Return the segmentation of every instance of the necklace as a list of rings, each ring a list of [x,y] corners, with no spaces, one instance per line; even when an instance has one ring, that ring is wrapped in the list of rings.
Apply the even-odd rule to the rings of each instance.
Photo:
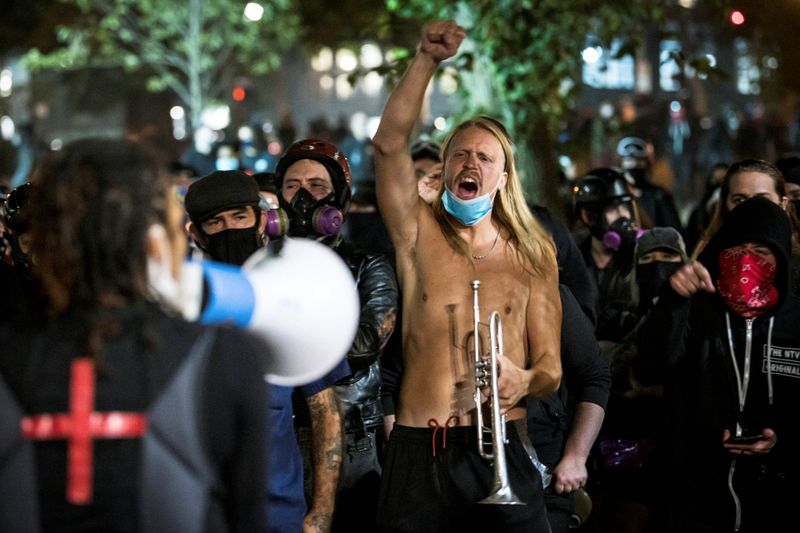
[[[484,254],[480,255],[476,255],[472,254],[472,258],[477,261],[483,260],[484,259],[491,255],[495,248],[498,242],[499,238],[500,229],[498,228],[496,236],[492,245],[490,249]]]

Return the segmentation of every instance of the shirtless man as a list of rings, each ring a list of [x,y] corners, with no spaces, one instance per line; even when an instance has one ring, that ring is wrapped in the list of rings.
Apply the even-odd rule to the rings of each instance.
[[[542,397],[555,391],[561,379],[560,350],[561,313],[554,243],[526,206],[514,164],[512,148],[503,125],[484,116],[459,124],[443,144],[443,190],[430,207],[419,197],[408,141],[419,114],[426,88],[440,62],[456,54],[465,31],[451,21],[436,21],[425,27],[416,57],[388,100],[375,138],[378,202],[397,255],[397,271],[403,295],[403,342],[405,371],[401,385],[396,421],[387,452],[379,509],[379,527],[384,531],[548,531],[541,480],[512,424],[508,424],[507,467],[511,488],[527,505],[476,505],[492,491],[493,467],[478,454],[473,397],[475,386],[472,349],[473,327],[473,294],[470,281],[479,280],[482,352],[488,352],[487,318],[490,311],[499,310],[503,321],[505,356],[499,359],[500,410],[511,421],[525,418],[525,397]]]

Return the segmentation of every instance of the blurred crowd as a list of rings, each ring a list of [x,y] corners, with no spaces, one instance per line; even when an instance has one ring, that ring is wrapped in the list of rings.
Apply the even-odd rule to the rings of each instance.
[[[277,153],[259,151],[246,141],[224,142],[167,156],[131,140],[83,139],[37,159],[25,184],[2,190],[0,304],[0,457],[11,457],[0,469],[0,530],[21,531],[368,531],[385,530],[387,483],[382,476],[396,418],[410,394],[401,392],[409,361],[403,354],[414,343],[403,307],[426,299],[430,278],[409,287],[409,252],[398,248],[409,226],[386,190],[394,138],[383,129],[377,143],[357,141],[348,128],[317,123],[301,136],[286,123]],[[551,288],[560,296],[560,386],[553,394],[525,396],[522,434],[534,447],[530,454],[553,532],[779,531],[788,518],[798,478],[800,343],[798,289],[800,278],[800,152],[729,157],[710,162],[702,194],[677,206],[672,189],[653,178],[658,160],[652,139],[633,135],[614,139],[606,148],[614,160],[567,180],[563,206],[528,197],[523,209],[554,249],[559,277]],[[346,268],[358,299],[357,326],[342,360],[301,384],[264,381],[265,362],[288,337],[204,322],[186,314],[184,261],[200,258],[246,272],[256,253],[289,257],[292,240],[310,240],[332,252]],[[461,153],[448,147],[478,130],[504,139],[503,125],[483,117],[442,143],[416,128],[400,150],[409,163],[392,170],[414,174],[417,188],[410,196],[418,220],[462,220],[452,202],[478,203],[486,179],[449,178],[446,170]],[[308,281],[272,279],[275,293],[255,296],[256,303],[285,294],[314,303],[327,288],[311,282],[320,274],[308,269]],[[197,305],[207,315],[224,293],[206,278]],[[427,444],[458,433],[450,421],[431,419]],[[499,228],[484,252],[465,258],[472,269],[493,253],[498,241],[515,242]],[[325,325],[306,321],[296,336],[314,336]],[[283,299],[268,309],[289,322]],[[430,229],[421,222],[414,238],[422,240]],[[344,314],[345,305],[325,310],[326,315]],[[387,113],[401,124],[399,104]],[[416,59],[438,54],[422,47]],[[494,190],[512,180],[507,171]]]

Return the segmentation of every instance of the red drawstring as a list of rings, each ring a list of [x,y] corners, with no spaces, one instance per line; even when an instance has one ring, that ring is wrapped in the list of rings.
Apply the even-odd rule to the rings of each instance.
[[[446,421],[443,426],[434,418],[429,419],[428,426],[434,428],[432,439],[432,451],[434,458],[436,455],[436,436],[439,429],[443,429],[443,444],[442,448],[446,449],[446,435],[448,427],[454,427],[458,425],[460,419],[455,415],[451,415]]]

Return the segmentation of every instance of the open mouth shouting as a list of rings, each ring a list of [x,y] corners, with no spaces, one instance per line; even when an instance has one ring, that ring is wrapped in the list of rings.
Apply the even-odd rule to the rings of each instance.
[[[477,197],[479,189],[479,185],[476,178],[469,176],[464,176],[459,178],[457,183],[455,192],[460,199],[467,200]]]

